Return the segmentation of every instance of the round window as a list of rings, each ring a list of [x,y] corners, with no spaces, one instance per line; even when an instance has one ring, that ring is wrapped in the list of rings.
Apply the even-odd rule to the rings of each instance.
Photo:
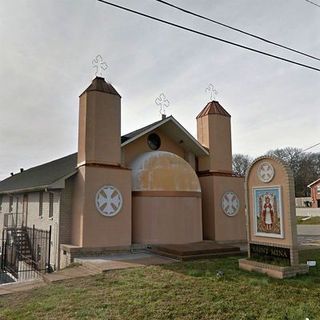
[[[150,148],[150,149],[154,150],[158,150],[160,148],[161,144],[161,140],[159,136],[157,134],[153,133],[149,135],[147,141],[148,145]]]

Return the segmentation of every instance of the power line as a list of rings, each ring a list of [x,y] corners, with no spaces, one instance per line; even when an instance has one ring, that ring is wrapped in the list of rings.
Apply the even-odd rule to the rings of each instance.
[[[320,145],[320,142],[307,148],[302,150],[302,152],[304,152],[317,146]]]
[[[303,67],[316,71],[320,72],[320,69],[315,67],[311,66],[279,56],[275,55],[262,51],[249,47],[233,42],[217,37],[183,26],[152,16],[138,11],[125,7],[103,0],[96,0],[102,3],[115,7],[119,9],[133,13],[153,20],[187,31],[193,33],[212,39],[219,41],[248,50],[254,52],[270,57],[280,60]]]
[[[154,0],[168,6],[172,7],[178,10],[183,12],[197,17],[211,22],[227,28],[232,30],[238,32],[265,42],[282,48],[302,55],[320,61],[320,58],[314,56],[295,49],[289,47],[275,42],[259,36],[245,31],[231,26],[213,19],[204,16],[193,12],[183,8],[177,6],[162,0]]]
[[[305,0],[305,1],[310,3],[311,4],[316,5],[314,6],[320,7],[320,5],[309,0]]]

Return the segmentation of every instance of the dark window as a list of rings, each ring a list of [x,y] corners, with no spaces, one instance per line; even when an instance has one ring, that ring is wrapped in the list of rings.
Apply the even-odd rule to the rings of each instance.
[[[39,217],[42,217],[43,215],[43,192],[39,192]]]
[[[49,218],[52,218],[53,216],[53,209],[54,195],[51,191],[49,194]]]
[[[13,196],[9,196],[9,212],[10,214],[13,210]]]
[[[161,140],[159,136],[157,134],[153,133],[149,135],[147,139],[148,147],[149,145],[150,149],[155,150],[159,149],[161,145]]]

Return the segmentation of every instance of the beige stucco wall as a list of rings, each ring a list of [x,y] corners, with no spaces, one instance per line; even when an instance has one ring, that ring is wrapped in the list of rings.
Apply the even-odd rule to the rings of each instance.
[[[167,197],[155,196],[133,196],[133,243],[148,244],[178,244],[196,242],[202,240],[202,224],[201,201],[201,197],[181,197],[177,196]]]
[[[202,209],[203,231],[203,236],[204,240],[215,240],[215,225],[214,204],[214,200],[213,181],[212,176],[205,176],[203,177],[199,177],[202,193]]]
[[[75,187],[73,195],[73,202],[72,209],[73,215],[72,240],[72,244],[83,247],[100,247],[127,246],[131,245],[131,222],[132,218],[131,211],[131,170],[95,166],[85,167],[84,166],[79,168],[75,183]],[[121,192],[123,200],[123,206],[120,212],[116,216],[110,217],[105,217],[96,209],[95,202],[96,192],[105,185],[111,185],[117,188]]]
[[[132,191],[188,191],[201,192],[201,190],[198,178],[195,172],[188,162],[173,153],[165,151],[153,151],[144,153],[136,158],[130,165],[132,172]]]
[[[108,94],[96,91],[90,91],[80,95],[79,118],[78,154],[78,163],[86,162],[101,163],[119,165],[121,161],[120,144],[120,132],[121,120],[120,115],[121,109],[120,102],[121,98],[117,95]]]
[[[232,155],[231,134],[231,130],[230,117],[223,116],[218,114],[210,114],[197,119],[197,135],[198,141],[210,150],[210,154],[209,159],[206,157],[200,157],[198,163],[199,167],[199,171],[203,171],[208,170],[218,172],[232,172]]]
[[[216,176],[213,181],[214,197],[215,223],[215,241],[245,241],[247,237],[246,236],[246,228],[245,205],[245,199],[244,178],[232,177]],[[223,211],[221,203],[222,203],[222,198],[225,192],[230,192],[230,191],[234,192],[238,196],[240,203],[239,211],[236,215],[231,217],[226,215]]]
[[[227,176],[221,176],[207,175],[199,178],[201,184],[202,194],[203,227],[204,239],[209,240],[214,240],[223,242],[232,241],[246,241],[246,227],[245,208],[244,179],[242,178]],[[226,215],[223,211],[221,203],[224,193],[232,191],[236,193],[240,202],[240,207],[238,213],[232,217]]]

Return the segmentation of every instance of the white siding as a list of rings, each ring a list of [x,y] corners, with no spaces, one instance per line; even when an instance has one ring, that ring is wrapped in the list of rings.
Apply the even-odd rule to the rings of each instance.
[[[43,213],[41,217],[39,215],[39,192],[28,193],[27,216],[26,214],[25,225],[32,228],[34,224],[36,229],[40,229],[48,231],[51,225],[52,228],[51,241],[51,264],[56,267],[58,266],[59,242],[59,223],[60,201],[60,191],[53,191],[53,214],[52,218],[49,218],[49,192],[43,192]],[[0,239],[2,236],[3,223],[4,217],[4,213],[9,213],[9,196],[4,194],[3,199],[2,209],[0,213]],[[23,213],[23,194],[14,195],[13,213],[18,207],[18,213]]]

